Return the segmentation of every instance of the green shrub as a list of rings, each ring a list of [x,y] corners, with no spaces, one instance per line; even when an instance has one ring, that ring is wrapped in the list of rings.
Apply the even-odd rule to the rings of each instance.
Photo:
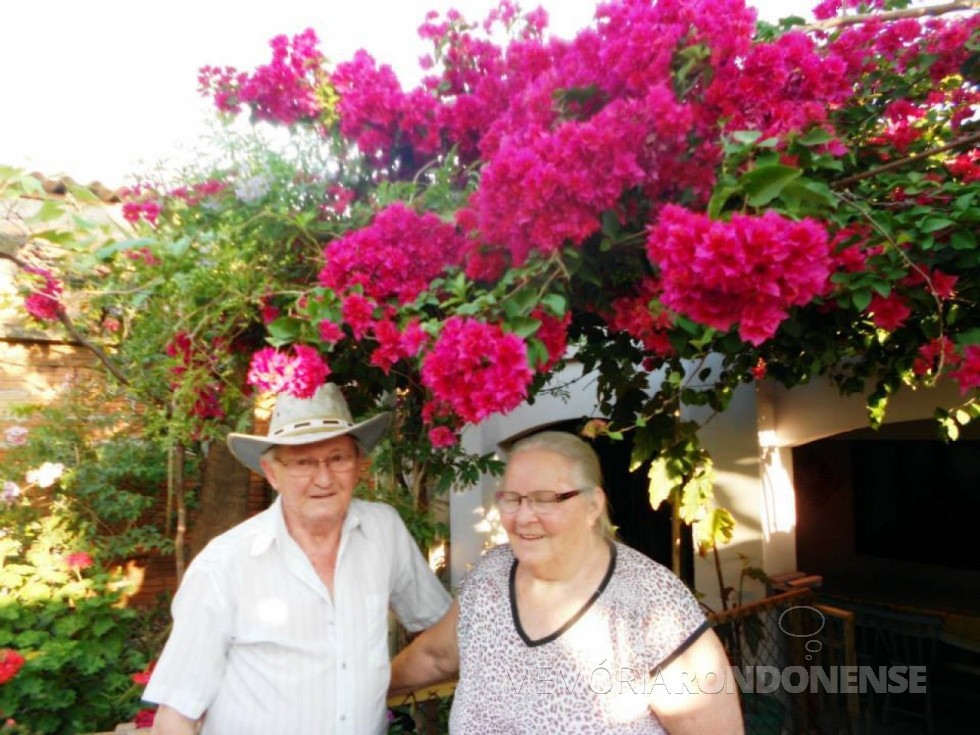
[[[0,714],[17,722],[18,731],[36,733],[77,733],[113,729],[117,723],[132,719],[139,706],[140,689],[130,677],[144,668],[148,657],[140,638],[142,628],[137,611],[119,606],[125,582],[119,577],[104,570],[90,554],[76,545],[79,541],[56,511],[18,531],[19,539],[7,530],[0,540],[0,587],[5,591],[0,600],[0,648],[14,649],[27,660],[17,674],[0,688]]]

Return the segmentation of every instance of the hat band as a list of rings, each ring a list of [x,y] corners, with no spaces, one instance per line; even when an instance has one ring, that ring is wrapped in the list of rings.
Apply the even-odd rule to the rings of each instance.
[[[289,424],[276,430],[267,435],[271,438],[280,436],[285,434],[304,433],[308,433],[314,429],[328,427],[334,427],[338,429],[346,429],[354,426],[349,422],[338,419],[312,419]]]

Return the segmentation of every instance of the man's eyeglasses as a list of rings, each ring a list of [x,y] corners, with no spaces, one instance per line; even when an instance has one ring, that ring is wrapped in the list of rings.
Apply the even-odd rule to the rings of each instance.
[[[513,513],[517,512],[522,501],[526,501],[531,511],[540,515],[544,515],[553,511],[559,503],[563,502],[582,493],[581,489],[560,493],[553,491],[540,490],[531,492],[525,495],[510,491],[496,491],[495,496],[497,505],[502,513]]]
[[[353,453],[338,453],[323,459],[302,458],[286,461],[276,458],[277,462],[283,466],[288,475],[297,479],[309,479],[317,474],[320,464],[324,464],[331,473],[342,473],[350,471],[357,463],[357,455]]]

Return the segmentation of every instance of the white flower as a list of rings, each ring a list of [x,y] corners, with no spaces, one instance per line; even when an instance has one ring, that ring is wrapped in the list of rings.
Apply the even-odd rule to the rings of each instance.
[[[61,463],[56,463],[44,462],[39,469],[31,470],[26,474],[26,478],[29,483],[35,484],[41,488],[47,488],[56,483],[64,473],[64,465]]]
[[[247,204],[254,203],[262,199],[269,193],[271,186],[271,182],[270,177],[260,174],[241,181],[236,182],[234,189],[236,196],[243,202]]]
[[[14,426],[6,429],[4,436],[6,442],[11,445],[18,446],[25,444],[27,440],[28,430],[27,428],[20,426]]]

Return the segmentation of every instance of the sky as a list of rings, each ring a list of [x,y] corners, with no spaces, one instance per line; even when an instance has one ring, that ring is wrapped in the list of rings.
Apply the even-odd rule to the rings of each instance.
[[[278,34],[292,35],[313,27],[329,60],[345,61],[363,47],[379,62],[391,65],[407,89],[419,80],[418,58],[428,50],[415,32],[429,10],[459,9],[468,20],[482,20],[496,0],[171,0],[167,2],[48,0],[41,2],[0,2],[0,90],[0,165],[12,165],[53,177],[65,174],[84,184],[97,180],[113,188],[133,183],[133,175],[168,160],[179,162],[197,148],[211,114],[210,104],[197,94],[197,71],[202,65],[229,65],[248,71],[270,59],[269,39]],[[591,21],[596,0],[526,0],[523,7],[543,6],[549,12],[551,33],[568,38]],[[748,0],[767,21],[807,11],[817,0]]]

